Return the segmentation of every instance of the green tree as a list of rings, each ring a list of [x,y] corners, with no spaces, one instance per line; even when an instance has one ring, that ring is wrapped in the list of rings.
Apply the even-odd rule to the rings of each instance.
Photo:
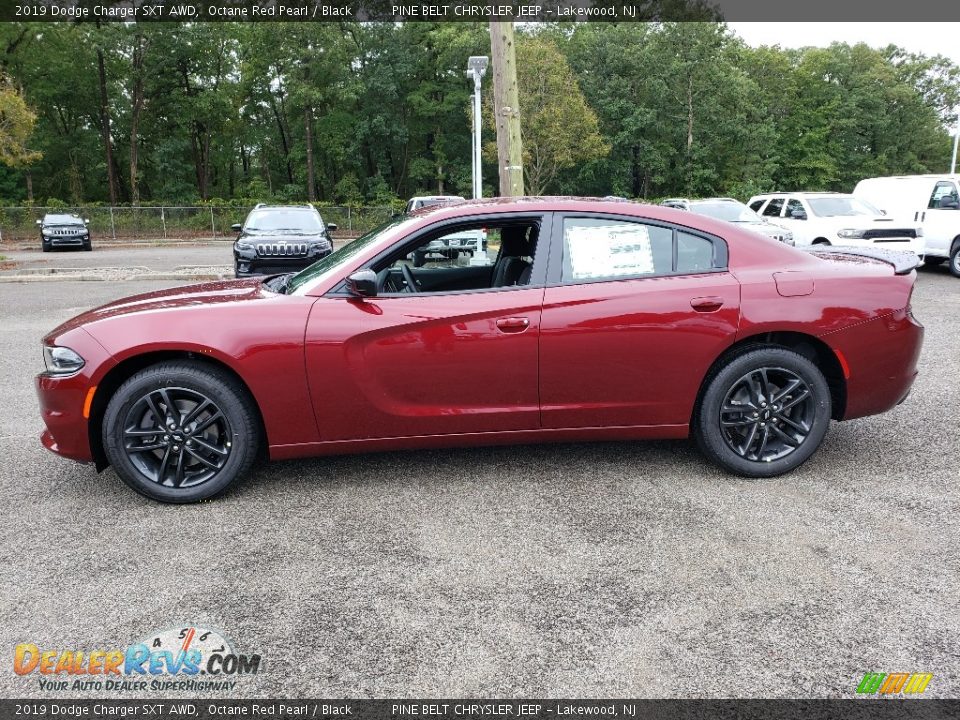
[[[560,173],[581,163],[586,163],[605,156],[610,150],[600,133],[597,116],[589,105],[580,89],[575,75],[566,59],[551,39],[539,37],[525,37],[517,42],[518,78],[525,186],[530,195],[541,195],[553,187]]]

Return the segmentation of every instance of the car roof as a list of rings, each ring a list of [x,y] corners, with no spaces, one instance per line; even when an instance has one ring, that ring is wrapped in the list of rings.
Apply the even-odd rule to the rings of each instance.
[[[762,193],[754,196],[754,199],[792,195],[797,196],[850,196],[850,193],[844,193],[825,191],[774,191],[776,192]]]
[[[286,210],[293,209],[318,211],[312,204],[291,204],[287,205],[279,204],[273,204],[259,203],[250,211],[269,210]]]

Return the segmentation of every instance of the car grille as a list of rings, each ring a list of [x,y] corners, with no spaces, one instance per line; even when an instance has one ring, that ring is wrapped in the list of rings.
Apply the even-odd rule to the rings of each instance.
[[[54,236],[72,236],[79,235],[83,233],[83,231],[78,229],[52,229],[47,232]]]
[[[894,238],[900,239],[905,238],[916,238],[916,230],[903,228],[886,228],[882,229],[873,229],[865,231],[864,238],[867,239],[880,240]]]
[[[306,256],[308,247],[306,243],[291,244],[289,243],[261,243],[256,245],[256,251],[259,257],[299,257]]]

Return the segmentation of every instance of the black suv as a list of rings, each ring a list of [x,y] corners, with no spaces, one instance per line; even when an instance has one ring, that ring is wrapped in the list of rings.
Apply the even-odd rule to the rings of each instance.
[[[244,223],[232,225],[232,229],[239,233],[233,249],[234,254],[235,276],[239,278],[255,275],[264,275],[299,271],[332,252],[332,242],[329,233],[337,228],[336,224],[325,224],[319,212],[312,205],[284,206],[272,206],[259,203],[248,215]]]
[[[56,247],[75,247],[88,251],[92,250],[90,234],[87,224],[89,221],[76,215],[48,213],[40,220],[35,221],[40,229],[42,251],[47,252]]]

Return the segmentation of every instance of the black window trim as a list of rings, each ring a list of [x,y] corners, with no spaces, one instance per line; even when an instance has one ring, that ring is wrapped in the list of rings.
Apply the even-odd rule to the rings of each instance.
[[[708,274],[725,273],[729,271],[729,250],[726,240],[710,233],[683,225],[635,215],[626,215],[606,212],[574,211],[554,212],[546,287],[555,287],[639,280],[656,278],[694,276]],[[714,267],[706,270],[624,275],[564,281],[562,275],[564,252],[563,227],[567,219],[596,219],[628,222],[665,228],[672,231],[672,267],[676,268],[677,260],[678,231],[712,242],[714,251]]]
[[[479,223],[495,227],[523,221],[534,222],[540,226],[530,282],[524,285],[417,293],[379,293],[376,298],[435,297],[479,293],[506,292],[545,287],[551,247],[553,214],[549,211],[525,211],[493,213],[464,216],[442,220],[414,231],[401,241],[387,248],[354,270],[370,269],[386,260],[393,261],[409,253],[410,249],[417,246],[431,235],[440,233],[444,234]],[[346,288],[346,277],[325,293],[325,297],[354,297]]]

